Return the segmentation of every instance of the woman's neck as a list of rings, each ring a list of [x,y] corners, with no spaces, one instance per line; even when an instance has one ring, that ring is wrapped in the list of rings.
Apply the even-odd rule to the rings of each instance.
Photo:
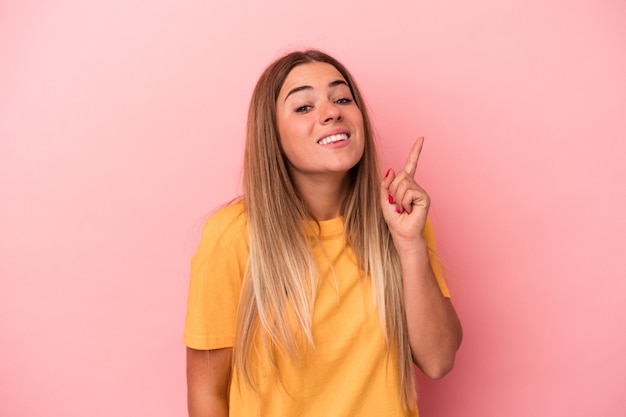
[[[322,175],[315,175],[299,176],[294,178],[294,183],[309,212],[310,212],[314,219],[320,221],[329,220],[340,216],[342,206],[349,182],[347,174],[326,174]]]

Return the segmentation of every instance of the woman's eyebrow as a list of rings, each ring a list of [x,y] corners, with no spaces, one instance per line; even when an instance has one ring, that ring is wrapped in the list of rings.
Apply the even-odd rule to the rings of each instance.
[[[344,80],[343,79],[339,79],[334,81],[329,84],[329,87],[335,87],[340,85],[344,85],[348,87],[349,87],[348,83]]]
[[[314,88],[311,86],[305,85],[303,86],[296,87],[289,91],[285,97],[284,101],[288,100],[287,99],[291,94],[299,92],[305,90],[310,90]]]
[[[289,91],[285,97],[284,101],[286,101],[288,97],[292,94],[302,91],[307,90],[312,90],[313,88],[312,86],[306,85],[302,85],[304,86],[299,86],[294,88]],[[349,87],[346,81],[341,79],[336,80],[329,83],[329,88],[332,88],[340,85],[344,85]]]

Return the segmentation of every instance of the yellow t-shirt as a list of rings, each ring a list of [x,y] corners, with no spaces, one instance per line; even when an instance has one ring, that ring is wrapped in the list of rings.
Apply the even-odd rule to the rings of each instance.
[[[312,248],[319,265],[321,279],[314,306],[312,329],[315,347],[298,363],[278,355],[279,380],[266,362],[255,364],[254,369],[258,386],[256,393],[238,378],[237,372],[233,373],[230,391],[230,416],[253,417],[320,417],[374,417],[417,416],[417,411],[403,411],[397,377],[397,358],[394,350],[387,356],[379,317],[373,302],[371,281],[363,277],[351,250],[345,243],[342,218],[320,222],[320,245],[314,242]],[[239,203],[220,210],[206,222],[201,242],[193,258],[184,341],[191,348],[205,350],[234,346],[237,304],[248,257],[247,229],[243,204]],[[449,297],[439,264],[430,260],[443,296]],[[432,229],[428,223],[424,233],[430,248],[435,249]],[[334,275],[328,262],[332,262]]]

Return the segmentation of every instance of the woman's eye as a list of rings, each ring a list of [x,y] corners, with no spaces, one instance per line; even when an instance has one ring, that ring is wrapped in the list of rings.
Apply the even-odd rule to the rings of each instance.
[[[353,100],[349,98],[342,98],[335,101],[338,104],[348,104],[352,102]]]
[[[311,108],[312,107],[308,105],[304,105],[304,106],[297,107],[295,110],[295,112],[302,113],[309,111]]]

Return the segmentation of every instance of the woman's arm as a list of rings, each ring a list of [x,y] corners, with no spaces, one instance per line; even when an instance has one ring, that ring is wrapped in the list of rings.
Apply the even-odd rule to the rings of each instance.
[[[405,167],[397,175],[390,169],[381,184],[381,199],[384,216],[400,259],[404,291],[404,296],[410,345],[414,361],[425,374],[433,378],[441,377],[451,370],[454,364],[455,356],[462,339],[462,332],[459,319],[450,301],[442,295],[430,264],[427,243],[423,234],[426,223],[430,200],[426,192],[415,182],[414,177],[419,157],[423,144],[423,138],[419,138],[415,143],[409,154]]]
[[[441,378],[453,368],[456,354],[462,339],[462,329],[457,315],[450,300],[443,296],[435,278],[430,264],[426,242],[423,240],[410,243],[406,242],[402,245],[396,244],[401,261],[404,291],[404,297],[410,345],[414,361],[424,374],[432,378]]]
[[[188,400],[188,412],[190,417],[228,417],[229,386],[231,369],[232,348],[227,348],[211,350],[198,350],[187,348],[187,378]]]

